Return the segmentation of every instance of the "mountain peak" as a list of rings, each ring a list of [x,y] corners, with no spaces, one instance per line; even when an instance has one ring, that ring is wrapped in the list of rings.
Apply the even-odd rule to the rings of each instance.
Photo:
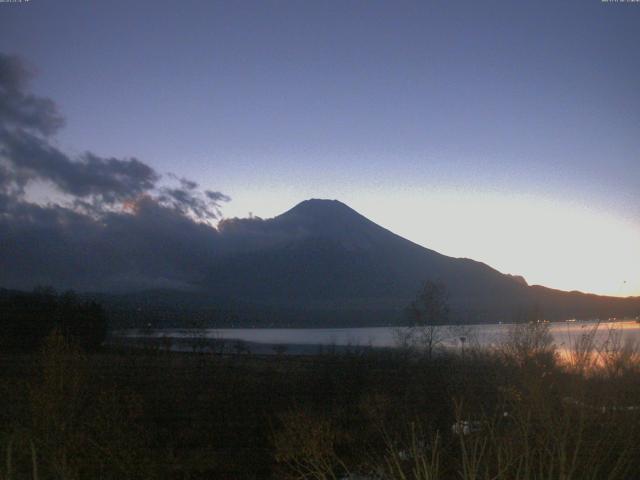
[[[356,214],[358,213],[345,204],[337,200],[323,199],[314,199],[304,200],[282,215],[293,214],[298,214],[308,216],[315,216],[334,215],[340,212]]]
[[[391,233],[371,221],[347,205],[337,200],[319,199],[310,199],[301,202],[291,209],[273,219],[275,224],[316,237],[329,238],[338,242],[349,249],[360,248],[370,248],[373,242],[385,241]]]
[[[280,221],[310,222],[324,225],[331,224],[342,224],[345,228],[356,227],[356,225],[373,224],[365,217],[347,205],[337,200],[321,199],[309,199],[301,202],[289,210],[275,218]]]

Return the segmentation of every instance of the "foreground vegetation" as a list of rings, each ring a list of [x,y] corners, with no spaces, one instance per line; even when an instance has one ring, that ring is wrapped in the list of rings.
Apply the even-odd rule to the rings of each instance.
[[[543,325],[523,325],[499,348],[484,351],[468,345],[464,353],[428,355],[415,347],[385,350],[353,349],[341,355],[327,354],[310,357],[196,354],[169,352],[157,349],[140,351],[112,350],[88,354],[70,344],[58,331],[47,338],[39,354],[2,354],[0,389],[0,479],[225,478],[234,479],[268,478],[493,479],[609,479],[636,478],[640,468],[640,433],[638,429],[640,374],[636,351],[627,345],[611,343],[594,354],[587,334],[573,346],[570,364],[560,363]]]

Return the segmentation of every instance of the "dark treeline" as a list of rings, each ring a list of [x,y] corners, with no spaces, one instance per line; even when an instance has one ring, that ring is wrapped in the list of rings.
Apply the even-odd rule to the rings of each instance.
[[[105,338],[107,330],[107,318],[101,306],[92,301],[84,301],[71,291],[59,294],[50,288],[41,287],[31,292],[0,291],[0,347],[6,351],[28,352],[39,348],[44,340],[54,329],[58,329],[65,338],[86,350],[95,350],[101,345]]]

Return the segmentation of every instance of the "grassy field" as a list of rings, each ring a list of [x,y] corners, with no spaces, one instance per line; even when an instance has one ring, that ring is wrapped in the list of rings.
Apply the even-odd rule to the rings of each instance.
[[[636,479],[640,470],[640,432],[638,428],[640,397],[640,372],[636,357],[621,349],[609,351],[609,360],[595,362],[576,345],[573,362],[560,364],[552,347],[536,336],[540,332],[522,331],[498,350],[467,349],[464,354],[428,356],[415,349],[361,350],[303,357],[177,353],[157,350],[108,350],[87,355],[68,345],[61,336],[51,336],[39,354],[0,356],[0,479],[85,479],[162,478],[170,479],[347,478],[349,474],[392,479]]]

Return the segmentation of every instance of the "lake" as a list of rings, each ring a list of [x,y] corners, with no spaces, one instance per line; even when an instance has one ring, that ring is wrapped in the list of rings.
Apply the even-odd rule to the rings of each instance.
[[[150,344],[163,345],[174,350],[192,350],[197,345],[207,349],[213,349],[215,345],[222,346],[226,352],[231,350],[232,344],[241,342],[253,353],[274,353],[277,348],[290,354],[315,353],[321,349],[334,348],[341,349],[359,347],[393,347],[398,345],[398,327],[372,327],[370,328],[321,328],[305,329],[297,328],[177,329],[145,330],[123,330],[112,333],[112,342],[120,344]],[[609,338],[616,338],[620,343],[631,342],[640,343],[640,323],[631,320],[615,322],[581,321],[569,322],[556,322],[547,324],[559,351],[567,351],[580,336],[597,328],[594,337],[595,344],[600,345]],[[460,348],[463,340],[466,345],[477,345],[485,347],[496,346],[508,338],[509,332],[515,327],[511,324],[486,324],[482,325],[450,326],[439,327],[443,345],[450,348]]]

